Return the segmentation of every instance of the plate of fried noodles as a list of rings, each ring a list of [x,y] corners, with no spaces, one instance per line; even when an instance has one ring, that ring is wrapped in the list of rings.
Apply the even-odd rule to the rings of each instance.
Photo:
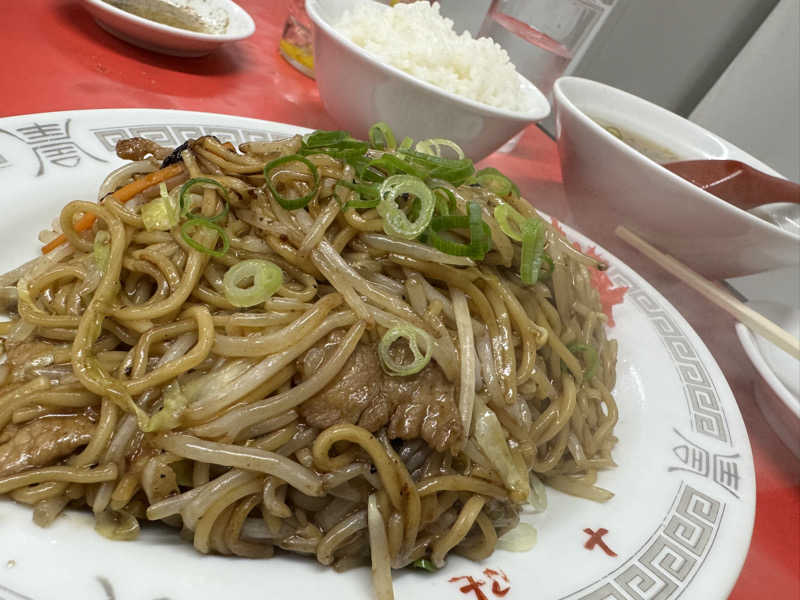
[[[642,278],[591,241],[540,213],[501,171],[477,166],[446,139],[410,140],[378,122],[363,141],[341,131],[318,131],[225,115],[139,109],[75,111],[0,119],[0,313],[0,597],[18,599],[407,598],[548,599],[725,598],[734,584],[749,544],[755,509],[755,480],[749,443],[739,410],[718,365],[684,319]]]

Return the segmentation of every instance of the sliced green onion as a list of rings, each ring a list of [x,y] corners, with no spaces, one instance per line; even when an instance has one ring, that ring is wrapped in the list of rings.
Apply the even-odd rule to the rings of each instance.
[[[167,191],[166,184],[162,182],[160,185],[160,196],[141,207],[141,217],[146,230],[149,231],[169,231],[179,223],[179,215],[178,208],[175,204]]]
[[[474,166],[471,160],[467,158],[459,159],[449,159],[409,149],[402,150],[398,149],[398,154],[404,157],[406,161],[413,164],[419,168],[425,170],[427,178],[432,179],[442,179],[456,186],[460,185],[468,180],[475,172]]]
[[[413,139],[411,138],[406,136],[401,142],[398,147],[398,150],[405,150],[410,149],[413,144]]]
[[[432,185],[431,188],[436,199],[436,212],[441,216],[446,216],[454,214],[457,212],[457,201],[453,192],[448,188],[441,185],[437,186]]]
[[[110,258],[110,241],[111,237],[109,232],[105,230],[101,230],[96,233],[93,244],[93,253],[92,253],[96,266],[103,272],[105,272],[108,266]]]
[[[468,205],[468,212],[470,236],[470,242],[478,256],[478,260],[482,260],[489,251],[491,243],[491,235],[489,227],[482,219],[482,210],[480,204],[471,201]]]
[[[475,182],[492,192],[501,197],[505,197],[511,194],[515,197],[519,197],[520,194],[517,185],[497,169],[492,167],[487,167],[476,172],[474,178]]]
[[[449,182],[455,186],[461,185],[469,179],[474,174],[474,166],[471,160],[465,158],[446,165],[440,165],[429,172],[429,178],[435,178],[442,179]]]
[[[195,217],[184,222],[181,226],[180,230],[183,240],[191,247],[196,250],[218,258],[224,256],[227,252],[230,246],[230,241],[226,232],[217,224],[204,217]],[[194,240],[191,236],[188,231],[191,227],[201,227],[211,229],[218,233],[222,241],[222,248],[218,249],[205,246]]]
[[[534,248],[532,268],[535,274],[537,281],[541,273],[541,267],[545,256],[544,247],[546,240],[545,228],[543,224],[539,229],[539,230]]]
[[[410,567],[416,568],[423,569],[429,572],[434,572],[438,570],[432,561],[426,558],[422,558],[415,561],[411,563]]]
[[[326,154],[344,160],[352,160],[363,156],[369,148],[369,145],[365,142],[352,139],[344,139],[333,144],[324,146],[315,146],[311,147],[304,145],[297,153],[304,156],[318,154]]]
[[[319,173],[315,165],[305,158],[297,154],[294,154],[278,158],[265,165],[263,171],[267,187],[274,198],[285,210],[293,210],[305,207],[315,196],[319,188]],[[286,198],[278,193],[271,180],[270,171],[277,167],[290,162],[299,162],[305,165],[310,169],[313,179],[314,185],[309,193],[299,198],[294,199]]]
[[[391,376],[405,376],[417,373],[423,369],[431,359],[433,344],[431,336],[426,332],[409,324],[390,328],[379,342],[378,350],[383,369]],[[401,364],[392,357],[389,351],[392,344],[402,337],[407,339],[409,348],[413,355],[413,361],[408,364]],[[426,350],[424,356],[419,348],[418,337],[425,341]]]
[[[526,221],[522,228],[523,234],[521,254],[521,266],[520,275],[523,283],[530,285],[534,284],[538,281],[540,269],[544,254],[543,249],[545,240],[544,229],[540,220],[531,219]]]
[[[594,346],[578,343],[574,343],[567,346],[567,349],[574,354],[581,352],[586,363],[586,369],[584,373],[584,378],[587,380],[591,379],[597,368],[599,363],[599,359],[597,350]]]
[[[229,202],[227,189],[220,183],[214,179],[202,177],[193,178],[185,182],[181,188],[179,199],[179,204],[180,214],[189,218],[202,216],[191,212],[191,207],[187,206],[186,201],[186,197],[190,190],[197,185],[212,185],[217,187],[222,191],[223,203],[223,209],[217,214],[211,217],[202,217],[214,222],[224,219],[229,214]]]
[[[421,179],[427,178],[428,174],[427,170],[410,163],[393,154],[386,153],[380,157],[371,161],[369,167],[383,171],[388,176],[399,174],[413,175]]]
[[[417,142],[415,149],[419,152],[433,155],[438,157],[442,157],[442,147],[447,147],[453,150],[456,154],[458,159],[464,159],[465,157],[464,153],[460,146],[451,140],[442,138],[431,138]]]
[[[385,122],[378,122],[371,127],[369,131],[369,143],[375,148],[382,150],[394,150],[397,145],[395,137],[390,127]]]
[[[379,195],[378,186],[375,184],[355,183],[344,180],[339,180],[335,185],[345,187],[357,193],[359,198],[349,200],[341,209],[346,210],[350,208],[360,209],[369,208],[373,208],[377,206],[379,202]]]
[[[308,135],[304,141],[304,145],[308,148],[318,148],[334,146],[350,138],[349,133],[345,131],[333,131],[317,130]]]
[[[379,194],[380,200],[376,210],[383,219],[383,228],[388,235],[404,239],[411,240],[416,238],[423,233],[430,223],[434,213],[435,203],[433,193],[421,179],[408,175],[394,175],[386,179],[379,188]],[[414,195],[420,201],[419,214],[412,222],[398,205],[397,199],[404,194]]]
[[[453,215],[442,217],[434,217],[431,221],[428,237],[428,242],[437,249],[448,254],[456,256],[464,256],[479,260],[484,258],[489,249],[491,231],[489,227],[482,219],[480,204],[471,201],[468,205],[468,215]],[[440,235],[440,231],[449,231],[455,229],[467,229],[470,233],[470,240],[468,244],[457,242]]]
[[[502,231],[509,237],[516,241],[523,241],[523,235],[522,231],[527,220],[518,212],[508,204],[503,203],[494,208],[494,217]]]
[[[372,166],[372,160],[370,160],[365,164],[356,170],[357,176],[364,181],[372,183],[382,183],[386,178],[388,174]]]
[[[421,203],[418,198],[414,197],[411,201],[411,203],[407,211],[407,217],[410,222],[415,222],[419,217],[421,209]]]
[[[475,254],[470,244],[457,242],[439,235],[439,231],[454,229],[468,228],[469,225],[467,217],[459,215],[458,216],[440,217],[434,217],[431,223],[427,238],[428,243],[437,249],[450,255],[471,257]],[[459,222],[444,221],[444,219],[459,219]]]
[[[283,274],[279,266],[269,261],[258,259],[248,259],[240,262],[229,268],[223,278],[224,295],[229,302],[237,307],[249,307],[264,302],[278,290],[283,283]],[[241,283],[245,282],[252,278],[252,283],[246,288],[241,287]]]
[[[487,174],[478,178],[477,181],[482,187],[501,197],[504,197],[511,193],[512,188],[511,187],[510,182],[507,178],[497,175]]]

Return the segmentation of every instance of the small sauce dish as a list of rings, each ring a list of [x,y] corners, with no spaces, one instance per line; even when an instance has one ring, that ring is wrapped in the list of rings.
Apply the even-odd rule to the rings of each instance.
[[[136,46],[164,54],[186,57],[204,56],[224,44],[244,39],[252,35],[255,30],[255,23],[246,11],[230,0],[96,0],[82,0],[83,5],[92,15],[99,26],[110,34]]]

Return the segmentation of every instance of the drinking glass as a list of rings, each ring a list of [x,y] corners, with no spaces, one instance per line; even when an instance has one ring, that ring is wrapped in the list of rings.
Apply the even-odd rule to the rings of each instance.
[[[289,10],[279,45],[279,52],[290,64],[309,77],[314,77],[312,26],[305,9],[305,0],[289,0]]]
[[[504,48],[520,73],[536,85],[544,95],[551,99],[553,83],[562,75],[570,62],[594,33],[615,0],[493,0],[480,31],[480,36],[492,38]]]

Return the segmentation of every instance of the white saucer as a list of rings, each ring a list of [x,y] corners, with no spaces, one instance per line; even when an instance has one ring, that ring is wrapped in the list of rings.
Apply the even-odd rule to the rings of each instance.
[[[763,379],[756,383],[756,399],[765,417],[787,447],[800,459],[800,362],[742,324],[737,322],[736,331],[745,352]],[[734,288],[748,298],[748,305],[796,337],[800,337],[800,270],[787,268],[729,281]]]
[[[244,39],[252,35],[255,30],[255,23],[246,11],[230,0],[183,0],[178,4],[192,9],[199,15],[221,14],[227,17],[227,25],[222,33],[199,33],[162,24],[127,12],[101,0],[82,0],[84,6],[91,13],[98,25],[109,33],[131,44],[157,52],[176,56],[193,57],[206,55],[223,44]]]

